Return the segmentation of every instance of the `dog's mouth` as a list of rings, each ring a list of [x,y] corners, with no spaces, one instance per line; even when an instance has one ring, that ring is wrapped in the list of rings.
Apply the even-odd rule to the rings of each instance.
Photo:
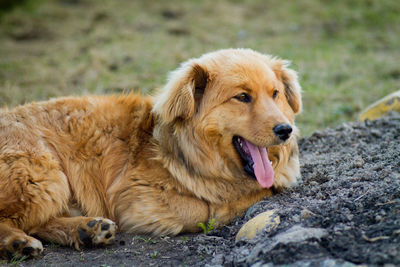
[[[274,179],[274,171],[271,162],[268,157],[267,148],[263,147],[259,147],[253,144],[247,140],[239,136],[233,136],[233,144],[237,151],[242,161],[244,170],[247,174],[257,180],[261,187],[265,188],[269,188],[273,185]]]

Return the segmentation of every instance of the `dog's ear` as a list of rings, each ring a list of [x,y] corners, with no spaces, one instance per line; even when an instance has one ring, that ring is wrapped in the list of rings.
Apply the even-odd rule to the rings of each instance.
[[[208,82],[208,74],[205,68],[194,62],[187,62],[178,69],[170,74],[169,80],[162,90],[162,92],[156,99],[153,111],[158,114],[164,123],[170,123],[177,119],[186,120],[190,118],[194,115],[198,108]]]
[[[301,86],[299,85],[297,73],[293,70],[289,68],[290,62],[285,60],[275,59],[273,62],[272,68],[274,71],[277,77],[281,80],[284,85],[285,89],[285,95],[287,99],[289,104],[294,112],[296,114],[300,112],[302,107],[301,92]]]

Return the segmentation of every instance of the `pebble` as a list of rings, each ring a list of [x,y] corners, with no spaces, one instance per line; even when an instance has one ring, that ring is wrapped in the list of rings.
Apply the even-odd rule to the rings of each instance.
[[[307,209],[303,209],[300,214],[301,219],[305,220],[308,219],[314,215],[315,215],[314,213]]]
[[[320,239],[328,235],[328,233],[325,229],[321,228],[306,228],[299,225],[295,225],[285,232],[282,233],[275,236],[274,240],[278,243],[284,244],[301,242],[306,240],[312,238]]]
[[[295,225],[289,229],[284,232],[277,235],[272,238],[271,242],[265,245],[259,242],[254,248],[250,254],[247,259],[248,262],[254,262],[258,257],[261,252],[264,254],[268,253],[271,250],[277,245],[279,244],[300,243],[307,240],[312,238],[319,239],[328,235],[328,233],[325,229],[321,228],[306,228],[299,225]]]
[[[316,259],[318,260],[307,260],[295,262],[290,265],[290,266],[295,267],[309,267],[313,266],[326,267],[354,267],[359,266],[357,267],[365,266],[363,265],[356,265],[350,262],[341,260],[339,259],[328,259],[320,260]],[[260,267],[264,267],[264,265],[260,265]]]
[[[360,156],[355,156],[352,163],[353,165],[353,167],[363,167],[364,163],[365,163],[362,157]]]
[[[240,240],[245,238],[249,239],[253,239],[258,233],[262,231],[266,231],[268,232],[274,229],[279,225],[280,221],[280,217],[277,213],[277,210],[273,209],[262,213],[251,219],[243,225],[237,234],[235,240],[236,242]]]
[[[377,222],[381,222],[383,220],[382,216],[378,215],[376,217],[375,215],[375,219]]]
[[[216,254],[218,255],[214,255],[216,256],[212,259],[211,264],[215,266],[222,266],[222,265],[224,261],[224,255],[222,254]]]

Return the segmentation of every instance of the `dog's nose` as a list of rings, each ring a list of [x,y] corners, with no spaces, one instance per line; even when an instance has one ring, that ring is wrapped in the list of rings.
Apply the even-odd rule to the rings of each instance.
[[[278,125],[274,126],[273,130],[276,136],[283,141],[285,141],[289,138],[292,131],[292,129],[291,125],[287,124],[276,124]]]

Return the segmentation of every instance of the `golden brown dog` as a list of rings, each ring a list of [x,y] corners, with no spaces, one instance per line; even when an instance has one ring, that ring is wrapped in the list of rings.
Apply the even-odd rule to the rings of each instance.
[[[77,248],[87,245],[107,244],[113,239],[118,226],[122,231],[163,235],[199,231],[197,223],[216,218],[216,226],[224,224],[264,197],[272,194],[272,189],[279,189],[294,183],[299,173],[298,151],[294,118],[301,108],[300,88],[295,71],[288,69],[287,62],[246,49],[228,49],[207,54],[197,59],[189,60],[171,75],[161,94],[154,98],[135,95],[74,97],[35,103],[0,111],[0,253],[2,257],[37,256],[43,250],[41,242],[33,237]]]

